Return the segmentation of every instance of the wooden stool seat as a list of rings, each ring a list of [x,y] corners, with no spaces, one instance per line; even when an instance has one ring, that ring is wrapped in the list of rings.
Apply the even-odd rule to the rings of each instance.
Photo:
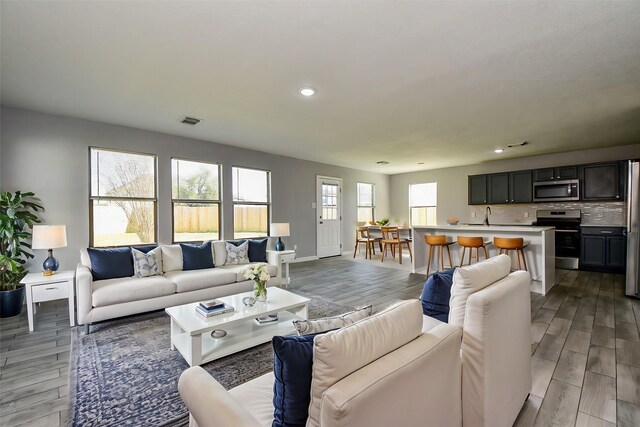
[[[499,254],[504,254],[510,255],[510,251],[515,250],[517,258],[518,269],[522,269],[523,265],[525,271],[528,271],[526,263],[526,259],[524,253],[524,248],[528,246],[529,242],[525,242],[523,238],[512,238],[494,237],[494,242],[495,246],[499,249]],[[522,257],[522,266],[521,264],[521,256]]]
[[[430,268],[432,257],[433,247],[439,248],[438,259],[438,264],[441,270],[445,269],[444,265],[443,248],[446,248],[448,256],[450,268],[453,268],[449,246],[456,243],[452,241],[448,241],[446,236],[442,235],[425,235],[424,238],[426,244],[429,245],[429,250],[427,262],[427,270],[426,274],[429,275]]]
[[[463,249],[460,265],[463,266],[465,253],[467,248],[469,248],[468,265],[471,265],[472,261],[473,251],[475,248],[475,258],[477,263],[479,260],[479,248],[483,248],[485,259],[488,259],[488,255],[486,247],[492,243],[490,241],[486,241],[481,237],[477,237],[457,236],[457,242]]]

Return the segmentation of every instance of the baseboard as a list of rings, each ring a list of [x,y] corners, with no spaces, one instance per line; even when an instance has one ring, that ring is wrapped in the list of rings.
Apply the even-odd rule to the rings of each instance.
[[[297,258],[293,261],[292,262],[294,263],[311,261],[320,259],[316,256],[309,256],[307,257],[301,257]]]

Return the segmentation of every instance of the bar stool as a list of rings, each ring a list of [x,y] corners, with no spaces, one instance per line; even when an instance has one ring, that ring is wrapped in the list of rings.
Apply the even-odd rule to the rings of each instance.
[[[526,261],[524,253],[524,248],[528,246],[529,242],[524,242],[524,238],[508,238],[494,237],[494,242],[495,246],[499,249],[499,254],[505,253],[510,256],[509,251],[514,250],[516,251],[518,269],[521,269],[520,255],[522,257],[522,261],[525,271],[529,271],[527,269]]]
[[[424,238],[426,244],[429,245],[429,250],[427,262],[427,277],[429,274],[432,257],[433,248],[434,246],[439,248],[438,259],[438,264],[441,270],[444,270],[444,263],[443,248],[447,248],[446,249],[448,256],[450,267],[453,268],[449,246],[455,243],[447,241],[447,237],[443,235],[425,235]]]
[[[479,262],[479,248],[483,248],[485,259],[488,259],[488,255],[486,247],[492,242],[488,241],[484,241],[482,237],[475,237],[457,236],[457,242],[463,249],[460,265],[463,266],[465,253],[467,248],[469,248],[468,263],[470,266],[472,259],[474,247],[476,252],[475,256],[476,262]]]

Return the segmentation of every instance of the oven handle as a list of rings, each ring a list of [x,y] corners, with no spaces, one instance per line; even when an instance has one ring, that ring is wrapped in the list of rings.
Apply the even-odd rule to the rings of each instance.
[[[556,229],[555,232],[568,233],[577,233],[580,231],[576,230],[568,230]]]

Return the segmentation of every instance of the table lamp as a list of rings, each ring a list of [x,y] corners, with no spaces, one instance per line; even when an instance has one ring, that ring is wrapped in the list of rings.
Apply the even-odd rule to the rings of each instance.
[[[285,246],[280,237],[285,237],[290,236],[290,228],[289,223],[271,223],[270,230],[270,237],[278,237],[278,240],[275,245],[275,251],[281,251],[285,250]]]
[[[36,225],[33,227],[32,242],[32,249],[48,249],[48,258],[44,261],[42,274],[45,276],[53,275],[59,268],[59,263],[57,259],[53,257],[53,249],[65,247],[67,246],[66,230],[66,225]]]

